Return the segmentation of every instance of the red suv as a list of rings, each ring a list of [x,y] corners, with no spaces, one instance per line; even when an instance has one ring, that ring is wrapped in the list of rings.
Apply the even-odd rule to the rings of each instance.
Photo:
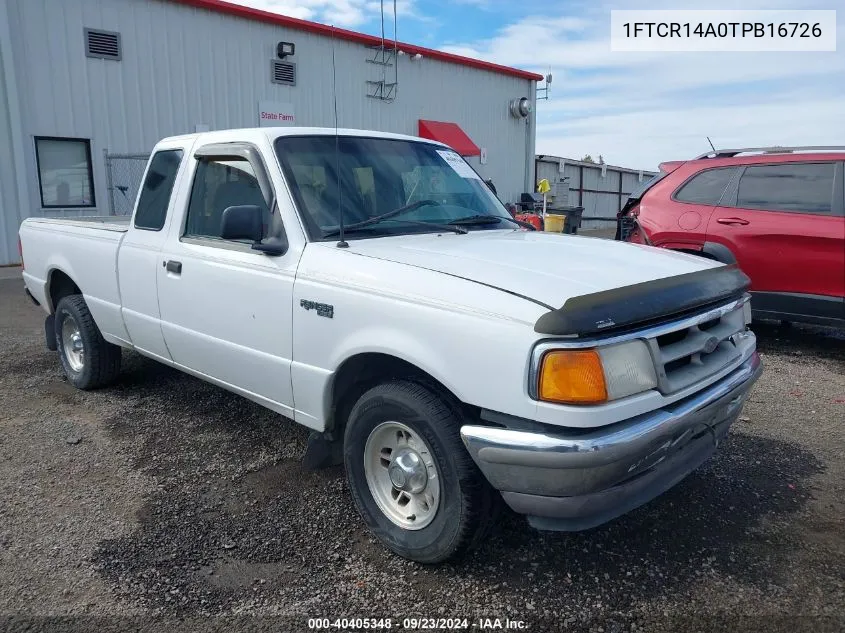
[[[617,239],[693,253],[727,263],[737,263],[752,281],[752,306],[755,317],[845,326],[845,159],[845,147],[779,147],[713,151],[691,160],[662,163],[659,174],[632,193],[619,215]]]

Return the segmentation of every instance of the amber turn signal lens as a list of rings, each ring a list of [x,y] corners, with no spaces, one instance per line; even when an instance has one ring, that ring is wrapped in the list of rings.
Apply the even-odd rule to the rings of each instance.
[[[544,401],[573,404],[585,404],[605,402],[608,396],[601,360],[596,350],[557,350],[548,352],[543,357],[539,380],[539,398]]]

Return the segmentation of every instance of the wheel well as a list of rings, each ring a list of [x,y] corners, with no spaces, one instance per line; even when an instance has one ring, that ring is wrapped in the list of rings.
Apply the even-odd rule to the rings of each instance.
[[[422,383],[441,393],[459,407],[464,407],[455,395],[439,381],[423,370],[411,363],[391,355],[380,353],[363,353],[351,357],[342,363],[333,380],[331,395],[330,417],[327,421],[327,428],[337,436],[342,430],[354,404],[366,391],[376,385],[390,380],[407,379]]]
[[[702,252],[711,259],[727,264],[737,264],[737,259],[733,252],[726,246],[723,244],[709,241],[704,244]]]
[[[51,312],[55,312],[58,302],[66,296],[77,294],[82,294],[81,291],[74,281],[66,274],[60,270],[53,270],[50,275],[48,285],[51,308]]]

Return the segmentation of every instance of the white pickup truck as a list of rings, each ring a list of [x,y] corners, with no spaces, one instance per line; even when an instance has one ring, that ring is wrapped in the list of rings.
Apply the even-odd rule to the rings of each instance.
[[[109,385],[119,374],[121,348],[131,349],[251,399],[313,430],[309,451],[312,463],[342,457],[354,500],[369,529],[392,551],[431,564],[458,555],[483,540],[503,500],[539,530],[581,530],[602,524],[660,495],[707,459],[735,421],[761,368],[749,324],[748,280],[738,269],[689,255],[613,241],[529,231],[514,220],[473,169],[448,147],[423,139],[372,132],[302,128],[267,128],[211,132],[164,139],[153,149],[132,219],[26,219],[19,230],[27,293],[46,311],[47,346],[58,350],[67,379],[82,390]]]

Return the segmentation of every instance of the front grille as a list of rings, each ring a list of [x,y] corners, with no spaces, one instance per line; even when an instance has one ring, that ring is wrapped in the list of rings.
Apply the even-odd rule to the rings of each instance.
[[[697,383],[739,361],[741,357],[741,351],[734,342],[733,336],[745,330],[745,318],[743,305],[740,301],[733,309],[715,317],[709,312],[702,315],[702,320],[698,322],[686,320],[682,326],[675,330],[668,331],[647,340],[654,361],[658,379],[658,389],[664,394],[671,394]]]

